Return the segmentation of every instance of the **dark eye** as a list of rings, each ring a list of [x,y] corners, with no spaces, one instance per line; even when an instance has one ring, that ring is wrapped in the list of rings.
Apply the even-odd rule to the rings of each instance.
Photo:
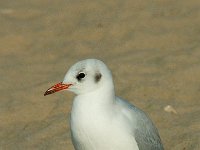
[[[81,72],[76,76],[76,77],[78,81],[82,81],[80,80],[83,79],[85,77],[85,73]]]

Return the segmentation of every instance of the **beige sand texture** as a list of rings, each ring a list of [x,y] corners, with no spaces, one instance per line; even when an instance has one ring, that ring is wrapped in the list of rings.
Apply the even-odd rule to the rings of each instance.
[[[62,92],[44,97],[43,94],[53,83],[61,82],[68,68],[77,61],[87,58],[97,58],[102,60],[109,66],[113,73],[116,90],[116,94],[128,100],[148,113],[156,125],[160,133],[164,146],[166,150],[200,150],[200,0],[153,0],[149,1],[135,0],[86,0],[82,1],[76,0],[17,0],[13,1],[5,0],[0,0],[0,7],[0,111],[0,150],[74,150],[73,146],[71,142],[68,119],[74,94],[67,92]],[[172,106],[176,110],[177,114],[165,112],[164,107],[168,105]]]

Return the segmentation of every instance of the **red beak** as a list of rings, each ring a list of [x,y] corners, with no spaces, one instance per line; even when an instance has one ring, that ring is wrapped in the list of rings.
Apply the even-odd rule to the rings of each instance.
[[[69,89],[67,88],[73,84],[64,84],[61,82],[59,83],[58,83],[48,89],[44,94],[44,96],[55,93],[56,92],[66,89]]]

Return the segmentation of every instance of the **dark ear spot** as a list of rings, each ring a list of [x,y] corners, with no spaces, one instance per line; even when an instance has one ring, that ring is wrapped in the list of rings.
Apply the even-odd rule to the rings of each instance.
[[[102,76],[101,73],[96,73],[95,76],[95,81],[96,83],[99,82]]]

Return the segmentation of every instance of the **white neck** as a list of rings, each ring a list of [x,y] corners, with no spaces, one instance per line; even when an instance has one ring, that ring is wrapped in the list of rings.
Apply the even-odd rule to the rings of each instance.
[[[111,88],[100,88],[92,92],[84,94],[79,95],[74,98],[74,100],[72,108],[72,112],[77,110],[73,110],[75,109],[79,109],[83,111],[91,111],[91,113],[95,113],[93,111],[101,109],[103,111],[105,109],[106,109],[111,106],[115,103],[115,95],[113,87]]]

